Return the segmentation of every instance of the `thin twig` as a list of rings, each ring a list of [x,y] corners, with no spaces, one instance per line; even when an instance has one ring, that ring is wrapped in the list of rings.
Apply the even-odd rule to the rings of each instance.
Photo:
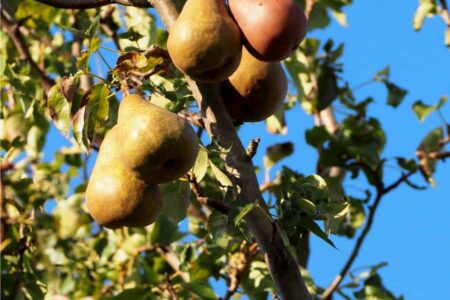
[[[249,158],[253,158],[256,155],[259,144],[261,139],[258,137],[253,139],[252,139],[248,146],[246,150],[247,155]]]
[[[46,73],[44,69],[39,66],[32,58],[27,45],[20,30],[19,24],[14,24],[7,20],[6,16],[4,14],[2,8],[1,13],[1,22],[2,28],[6,31],[17,50],[19,55],[19,59],[23,61],[28,61],[32,69],[37,75],[40,79],[44,90],[46,94],[47,94],[51,87],[55,84],[54,80],[49,77]]]
[[[201,190],[201,189],[194,174],[190,175],[191,174],[187,174],[186,177],[189,182],[190,182],[192,191],[197,198],[198,201],[202,204],[216,210],[221,213],[225,215],[228,213],[229,209],[226,205],[216,200],[209,197],[206,197]]]
[[[166,285],[170,295],[172,299],[173,300],[178,300],[178,297],[174,289],[169,277],[167,273],[166,272],[165,277]]]
[[[377,184],[377,194],[375,199],[373,205],[369,207],[369,212],[367,222],[361,234],[358,238],[356,243],[349,257],[343,267],[339,273],[321,296],[320,299],[326,300],[331,299],[331,295],[336,291],[340,284],[347,274],[356,259],[365,240],[372,227],[375,216],[380,203],[383,197],[390,192],[395,189],[401,184],[406,181],[410,177],[418,171],[411,171],[406,174],[402,174],[400,178],[393,183],[386,187],[381,184]]]
[[[180,260],[179,260],[177,255],[176,255],[169,246],[158,245],[160,246],[156,247],[156,251],[161,255],[171,268],[180,275],[181,279],[185,282],[189,282],[190,278],[189,277],[189,273],[180,271]]]
[[[315,2],[315,0],[308,0],[306,1],[305,10],[305,17],[306,15],[307,19],[309,19],[313,9]]]

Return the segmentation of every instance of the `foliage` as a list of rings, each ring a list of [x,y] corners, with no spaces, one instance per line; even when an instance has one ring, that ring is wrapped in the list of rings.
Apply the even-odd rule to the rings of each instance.
[[[88,297],[105,299],[217,299],[214,281],[225,283],[230,294],[237,298],[245,294],[251,299],[265,299],[275,289],[268,270],[246,225],[244,217],[254,209],[263,210],[257,202],[244,206],[237,201],[235,187],[224,166],[222,155],[228,151],[213,141],[203,144],[190,176],[196,179],[201,195],[190,189],[190,183],[184,178],[162,186],[165,209],[162,217],[150,227],[109,230],[99,227],[88,214],[84,202],[84,193],[98,146],[105,134],[116,123],[121,84],[125,83],[142,91],[156,104],[175,112],[196,112],[192,94],[181,74],[173,68],[164,52],[167,33],[158,20],[155,11],[123,6],[105,6],[100,9],[63,10],[27,0],[5,2],[2,12],[11,23],[18,22],[22,31],[0,31],[0,66],[2,86],[1,130],[2,164],[1,194],[2,206],[1,272],[4,299],[40,299],[63,296],[70,300]],[[307,38],[284,64],[293,86],[289,100],[281,111],[267,121],[270,132],[286,133],[285,114],[299,104],[307,114],[317,116],[332,105],[340,105],[348,112],[335,131],[320,124],[305,131],[305,141],[319,153],[316,174],[300,174],[293,166],[282,166],[283,159],[299,153],[289,141],[268,146],[264,160],[265,181],[261,188],[270,209],[264,213],[275,218],[284,242],[300,261],[308,261],[303,242],[312,233],[334,247],[332,233],[353,239],[367,223],[375,200],[390,191],[385,178],[387,158],[383,154],[388,135],[379,119],[368,114],[373,98],[358,99],[343,77],[343,44]],[[447,123],[428,134],[418,146],[418,158],[400,157],[394,158],[403,172],[399,180],[418,190],[423,187],[410,180],[410,176],[420,171],[427,182],[433,185],[437,162],[445,156],[445,145],[449,142],[449,127]],[[351,273],[350,280],[337,289],[342,297],[360,299],[400,299],[386,288],[378,272],[382,264],[357,275]],[[310,12],[310,30],[327,27],[332,17],[345,27],[346,20],[343,8],[352,2],[348,0],[316,0]],[[391,81],[388,67],[373,76],[369,83],[379,83],[388,89],[386,103],[394,109],[400,105],[408,92]],[[420,1],[413,28],[419,31],[426,16],[444,13],[435,1]],[[413,109],[421,123],[433,112],[439,113],[447,98],[443,96],[436,105],[428,105],[421,101],[414,102]],[[346,174],[348,182],[363,176],[369,184],[364,200],[352,194],[342,185]],[[45,151],[55,128],[68,140],[52,155]],[[30,57],[23,57],[10,37],[19,32],[29,49]],[[312,295],[318,298],[325,288],[316,286],[304,267],[302,272]],[[41,83],[43,79],[31,62],[35,62],[55,83],[48,92]],[[201,196],[206,196],[216,202],[216,206],[205,206]],[[229,212],[225,215],[217,208],[217,203]],[[272,169],[278,170],[274,178],[269,177]],[[297,1],[304,7],[308,1]],[[188,224],[187,232],[180,223]]]

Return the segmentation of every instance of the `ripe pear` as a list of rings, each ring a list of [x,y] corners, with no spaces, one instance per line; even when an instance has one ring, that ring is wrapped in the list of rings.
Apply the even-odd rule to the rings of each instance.
[[[237,121],[241,121],[254,122],[263,120],[275,113],[282,104],[287,92],[287,79],[280,62],[264,62],[257,59],[244,48],[239,68],[225,82],[221,83],[221,91],[224,103],[230,116]]]
[[[158,185],[148,184],[138,178],[136,174],[124,166],[118,153],[119,141],[117,134],[117,127],[113,127],[107,134],[100,148],[99,154],[86,190],[86,200],[88,211],[97,223],[109,228],[118,228],[123,226],[136,227],[144,227],[154,222],[160,216],[162,209],[162,200]]]
[[[241,30],[244,37],[244,43],[248,50],[256,57],[265,61],[277,61],[282,60],[290,56],[294,49],[296,49],[305,36],[307,28],[307,22],[306,17],[300,6],[296,4],[294,0],[228,0],[230,10],[234,18]]]
[[[185,174],[193,165],[196,159],[199,147],[198,144],[198,138],[190,125],[186,121],[175,114],[144,100],[141,96],[135,95],[131,95],[124,98],[119,107],[118,120],[118,137],[120,141],[121,156],[125,166],[138,173],[141,178],[146,182],[157,183],[162,183],[174,180]]]
[[[195,80],[205,82],[219,82],[224,80],[233,73],[239,63],[241,52],[241,35],[238,27],[229,15],[227,11],[223,0],[187,0],[178,18],[170,31],[167,43],[167,48],[173,62],[177,68]]]

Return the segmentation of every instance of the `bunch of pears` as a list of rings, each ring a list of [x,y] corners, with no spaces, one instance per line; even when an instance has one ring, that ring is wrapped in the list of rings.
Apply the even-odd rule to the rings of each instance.
[[[275,112],[282,104],[287,92],[287,80],[280,61],[290,56],[305,36],[307,27],[306,17],[301,8],[292,0],[228,0],[226,7],[225,0],[187,0],[177,20],[171,29],[167,43],[168,51],[173,62],[178,69],[198,82],[219,83],[225,106],[231,117],[237,121],[252,122],[264,120]]]
[[[136,227],[144,227],[154,222],[160,216],[163,204],[158,184],[172,181],[182,176],[191,169],[196,159],[198,151],[198,140],[196,134],[188,123],[177,115],[160,107],[147,102],[144,98],[138,95],[129,95],[124,98],[120,104],[117,124],[106,135],[100,147],[99,153],[86,190],[86,200],[88,211],[97,223],[109,228],[118,228],[123,226]]]

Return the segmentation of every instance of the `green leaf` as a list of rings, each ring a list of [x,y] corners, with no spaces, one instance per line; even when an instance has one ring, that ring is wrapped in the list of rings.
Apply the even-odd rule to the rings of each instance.
[[[138,30],[137,31],[134,27],[130,27],[128,31],[119,35],[120,39],[126,39],[134,42],[139,40],[145,36],[141,34],[140,34]]]
[[[438,103],[434,105],[428,105],[424,103],[420,100],[418,100],[413,104],[412,108],[418,118],[420,122],[423,122],[426,118],[429,115],[433,112],[440,109],[448,100],[448,96],[444,96],[440,98]]]
[[[268,299],[268,292],[274,289],[273,282],[266,264],[260,261],[253,261],[250,266],[248,276],[243,276],[241,284],[244,292],[247,297],[251,300],[264,300]]]
[[[97,36],[95,36],[90,40],[88,48],[83,51],[79,57],[77,57],[77,67],[82,70],[87,71],[89,67],[89,60],[93,53],[95,52],[99,49],[101,42],[100,38]]]
[[[333,10],[331,11],[332,15],[340,25],[344,27],[348,27],[347,17],[345,13],[341,11],[335,10]]]
[[[316,126],[311,129],[306,130],[305,133],[305,138],[307,143],[312,146],[316,148],[317,148],[323,145],[331,137],[325,126]]]
[[[190,199],[190,187],[189,183],[185,181],[178,180],[173,182],[160,185],[161,194],[163,199],[164,199],[163,214],[165,216],[175,225],[186,217],[187,211],[189,205]]]
[[[321,111],[327,107],[337,98],[339,91],[338,87],[337,82],[336,70],[332,67],[326,65],[322,67],[317,80],[318,84],[318,102],[317,111]]]
[[[425,137],[420,144],[419,149],[420,150],[426,152],[424,153],[428,153],[441,150],[443,146],[440,142],[443,138],[444,136],[444,132],[442,127],[438,127],[429,132]]]
[[[110,91],[107,85],[103,83],[100,83],[95,85],[84,94],[81,102],[81,106],[72,119],[74,130],[74,135],[75,139],[84,152],[88,152],[91,142],[99,132],[103,130],[106,122],[108,120],[110,111],[109,103]]]
[[[397,157],[396,159],[399,166],[404,169],[408,171],[414,171],[417,169],[417,165],[415,160],[413,159],[408,160],[402,157]]]
[[[241,208],[239,213],[234,217],[234,223],[237,228],[242,222],[243,222],[245,217],[254,209],[257,207],[257,204],[253,203],[245,205],[243,208]]]
[[[151,299],[150,296],[150,291],[149,289],[141,288],[134,288],[130,289],[127,289],[117,295],[108,299],[113,300],[123,300],[138,299],[147,300]]]
[[[326,242],[334,248],[337,249],[334,244],[329,238],[325,232],[321,229],[319,225],[312,220],[306,218],[302,218],[300,222],[300,225],[304,228],[308,230]]]
[[[324,28],[329,25],[330,21],[330,19],[327,12],[327,6],[322,1],[318,1],[317,3],[316,1],[308,21],[308,29],[311,30],[319,28]]]
[[[355,297],[359,299],[383,300],[400,300],[404,298],[401,296],[397,298],[388,290],[384,286],[382,282],[381,278],[378,274],[374,274],[366,280],[365,280],[363,289],[354,293]]]
[[[200,146],[200,147],[197,158],[194,164],[192,172],[193,172],[197,181],[197,182],[201,182],[204,177],[206,174],[208,167],[208,154],[207,149],[202,146]]]
[[[300,197],[294,197],[290,196],[290,200],[292,201],[292,205],[296,208],[305,213],[311,215],[315,216],[317,212],[317,208],[315,204],[311,201],[307,199]]]
[[[285,116],[285,111],[283,106],[272,115],[270,116],[266,119],[266,127],[268,132],[272,134],[278,134],[285,135],[287,134],[287,130]]]
[[[196,299],[213,300],[217,299],[217,296],[210,286],[205,283],[193,282],[189,282],[191,283],[183,283],[184,288],[191,292],[193,295],[198,297],[200,297]]]
[[[158,244],[156,243],[165,244],[169,244],[183,237],[185,235],[178,232],[178,227],[169,220],[166,216],[162,215],[152,226],[152,232],[151,230],[150,240],[151,244]]]
[[[91,22],[89,27],[85,32],[85,34],[86,38],[91,39],[97,38],[98,40],[98,36],[96,34],[98,28],[100,23],[101,15],[100,11],[98,9],[94,20],[92,21]]]
[[[385,82],[385,84],[388,90],[388,95],[387,104],[395,108],[399,106],[408,92],[405,90],[390,82]]]
[[[285,142],[283,143],[278,143],[271,146],[266,149],[266,154],[264,157],[264,165],[266,169],[270,169],[278,162],[284,158],[290,156],[294,151],[294,144],[291,142]]]
[[[70,129],[70,121],[71,103],[66,99],[62,93],[61,87],[59,84],[55,84],[50,90],[48,95],[48,99],[47,103],[50,115],[53,121],[55,126],[64,136],[69,137]]]
[[[232,187],[233,185],[232,181],[229,178],[225,173],[210,160],[209,161],[209,165],[213,174],[216,179],[220,184],[223,187]]]
[[[375,74],[374,79],[375,81],[384,82],[388,81],[389,80],[390,72],[390,68],[391,67],[387,66]]]

